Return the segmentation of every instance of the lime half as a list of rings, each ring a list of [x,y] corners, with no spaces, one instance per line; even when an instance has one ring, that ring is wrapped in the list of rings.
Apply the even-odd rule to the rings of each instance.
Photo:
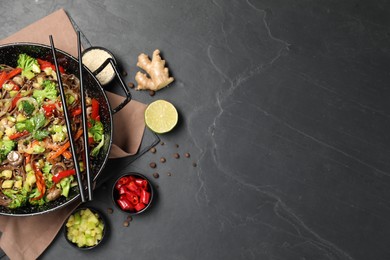
[[[178,121],[178,114],[176,109],[173,104],[167,101],[163,100],[156,100],[148,105],[145,111],[145,123],[153,132],[161,134],[166,133],[172,130],[176,125]]]

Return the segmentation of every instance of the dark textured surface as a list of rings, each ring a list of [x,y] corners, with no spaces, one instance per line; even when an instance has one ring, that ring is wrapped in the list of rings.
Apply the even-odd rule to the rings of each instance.
[[[374,259],[390,259],[390,164],[389,133],[390,104],[389,100],[390,8],[388,1],[221,1],[134,1],[116,0],[1,1],[2,10],[0,36],[5,37],[38,19],[62,7],[70,14],[92,44],[109,48],[128,72],[127,81],[134,81],[136,58],[141,51],[150,54],[156,47],[160,49],[176,79],[171,86],[150,97],[147,92],[133,92],[135,99],[148,103],[157,99],[166,99],[174,103],[180,112],[181,120],[175,131],[161,137],[164,145],[158,145],[156,154],[148,153],[124,169],[119,162],[109,162],[105,172],[113,177],[96,192],[93,205],[103,211],[114,206],[110,199],[111,181],[125,171],[138,171],[150,177],[158,188],[155,203],[149,212],[135,217],[127,229],[121,225],[127,216],[117,211],[107,217],[111,229],[104,244],[88,253],[75,250],[60,235],[43,255],[42,259],[71,259],[92,257],[98,259]],[[150,161],[158,162],[156,170],[149,167]],[[179,160],[171,157],[176,151],[182,155]],[[166,163],[158,163],[161,155],[168,159]],[[161,174],[157,180],[152,177],[155,170]],[[184,152],[190,152],[191,158],[184,158]]]

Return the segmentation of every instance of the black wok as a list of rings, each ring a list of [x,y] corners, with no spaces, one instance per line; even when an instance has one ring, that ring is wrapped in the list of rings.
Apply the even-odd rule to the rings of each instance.
[[[85,72],[83,75],[85,90],[88,96],[95,98],[99,101],[100,107],[101,121],[104,127],[105,141],[104,145],[97,158],[91,159],[91,171],[94,181],[98,178],[107,162],[112,143],[113,125],[112,115],[121,109],[124,105],[130,101],[131,97],[130,93],[125,85],[121,84],[126,94],[124,101],[117,108],[111,109],[109,103],[108,99],[104,91],[99,82],[85,66]],[[50,46],[40,44],[22,43],[13,43],[15,44],[0,45],[0,64],[5,64],[16,67],[19,53],[25,53],[35,58],[45,59],[43,60],[53,61]],[[10,209],[0,205],[0,215],[17,216],[29,216],[41,214],[56,210],[69,204],[80,196],[77,185],[70,190],[68,198],[62,196],[58,199],[41,206],[34,206],[30,205],[14,209]],[[76,58],[65,52],[57,50],[57,60],[60,65],[64,67],[66,73],[71,74],[79,75],[78,62]]]

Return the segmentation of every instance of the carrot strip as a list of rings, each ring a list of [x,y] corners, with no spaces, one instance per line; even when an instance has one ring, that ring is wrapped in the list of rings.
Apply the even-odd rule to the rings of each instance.
[[[71,159],[72,158],[72,154],[69,150],[65,150],[67,151],[64,151],[62,155],[67,159]]]
[[[28,164],[29,163],[31,159],[31,155],[27,153],[25,153],[25,163]]]
[[[38,200],[42,198],[45,194],[46,190],[46,186],[45,184],[44,177],[40,169],[34,164],[33,163],[33,167],[35,174],[36,180],[36,184],[39,191],[40,191],[40,195],[37,197],[32,198],[31,200]]]
[[[59,148],[56,152],[49,154],[48,159],[49,160],[55,159],[56,158],[64,153],[70,146],[70,142],[68,140],[63,146],[59,147]],[[81,129],[79,129],[75,136],[75,140],[76,140],[81,137],[81,136],[83,132]]]

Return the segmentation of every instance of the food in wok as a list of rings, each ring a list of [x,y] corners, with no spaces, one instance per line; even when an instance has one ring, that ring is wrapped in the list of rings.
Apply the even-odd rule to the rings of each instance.
[[[12,209],[28,205],[43,205],[64,196],[68,197],[70,188],[77,185],[73,160],[62,106],[58,86],[57,77],[60,75],[63,83],[72,130],[77,152],[79,156],[78,161],[82,172],[84,169],[82,123],[79,79],[74,74],[68,74],[60,66],[60,73],[55,72],[55,66],[47,61],[32,57],[22,52],[18,57],[16,68],[0,63],[0,201],[0,205]],[[104,132],[99,113],[99,101],[86,95],[88,130],[88,142],[90,146],[90,155],[96,158],[104,144]]]

